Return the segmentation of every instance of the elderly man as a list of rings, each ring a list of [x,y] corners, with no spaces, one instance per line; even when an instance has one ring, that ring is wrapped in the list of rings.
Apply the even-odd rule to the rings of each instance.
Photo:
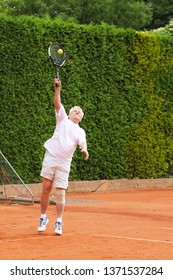
[[[68,117],[61,101],[61,83],[60,79],[55,78],[54,81],[55,94],[54,95],[54,101],[56,120],[56,127],[54,131],[53,135],[50,139],[45,142],[44,146],[46,150],[43,161],[42,166],[41,175],[43,178],[43,182],[41,200],[41,211],[40,222],[38,228],[38,232],[44,232],[49,221],[46,213],[49,203],[49,196],[53,186],[56,191],[56,207],[57,219],[54,226],[54,232],[58,235],[62,235],[62,220],[64,211],[65,203],[65,193],[68,187],[68,181],[70,169],[72,158],[77,146],[79,146],[82,153],[84,153],[84,159],[87,160],[89,156],[87,148],[86,135],[84,130],[79,125],[79,123],[82,119],[84,114],[81,108],[77,106],[73,107],[70,111]]]

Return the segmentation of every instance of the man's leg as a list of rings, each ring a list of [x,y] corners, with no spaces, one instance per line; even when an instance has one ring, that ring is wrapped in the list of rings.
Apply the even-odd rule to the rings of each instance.
[[[49,199],[52,188],[52,181],[46,178],[43,178],[43,182],[41,198],[41,212],[40,223],[38,228],[38,232],[42,232],[45,231],[47,225],[49,221],[46,215],[46,213],[49,203]]]
[[[50,195],[52,188],[52,181],[46,178],[43,178],[42,194],[41,195],[41,214],[46,214],[47,208],[48,208]]]
[[[62,235],[62,220],[64,212],[65,204],[65,194],[66,190],[62,188],[56,188],[56,203],[57,219],[55,225],[55,234],[60,235]]]

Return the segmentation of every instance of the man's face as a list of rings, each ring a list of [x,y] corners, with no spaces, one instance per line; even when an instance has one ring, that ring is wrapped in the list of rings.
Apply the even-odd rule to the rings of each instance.
[[[75,123],[78,123],[82,120],[83,116],[83,112],[81,108],[77,106],[76,106],[72,108],[71,109],[69,113],[69,119]]]

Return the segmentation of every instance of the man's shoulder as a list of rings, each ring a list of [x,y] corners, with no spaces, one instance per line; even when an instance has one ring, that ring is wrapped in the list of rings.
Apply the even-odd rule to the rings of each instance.
[[[78,123],[78,129],[81,134],[85,134],[85,131],[83,127],[82,129],[81,125],[80,127]]]
[[[55,108],[56,118],[59,119],[67,118],[67,114],[63,105],[64,104],[61,104],[60,109],[57,111]]]
[[[74,130],[81,131],[85,132],[85,131],[79,124],[75,123],[68,118],[68,121],[70,124],[74,129]]]

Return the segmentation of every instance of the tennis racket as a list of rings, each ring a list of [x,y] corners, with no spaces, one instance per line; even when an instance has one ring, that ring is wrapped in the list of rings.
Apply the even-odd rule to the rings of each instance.
[[[58,80],[59,76],[60,69],[65,62],[66,60],[66,53],[64,49],[58,42],[53,42],[55,43],[50,44],[48,48],[48,54],[52,62],[55,67],[56,71],[56,77]],[[59,86],[57,83],[56,86]]]

